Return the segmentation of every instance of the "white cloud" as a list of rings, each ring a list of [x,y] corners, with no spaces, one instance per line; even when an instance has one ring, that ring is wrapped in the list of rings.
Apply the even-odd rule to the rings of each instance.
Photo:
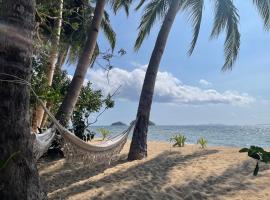
[[[213,83],[206,81],[208,80],[202,79],[200,79],[199,82],[202,86],[211,86],[212,84]]]
[[[171,73],[159,71],[157,77],[155,88],[155,92],[154,101],[162,103],[183,104],[195,105],[206,104],[224,104],[243,105],[248,104],[254,101],[252,97],[247,94],[241,94],[236,91],[231,91],[219,92],[213,89],[204,90],[204,89],[197,87],[183,84],[178,78],[174,77]],[[108,93],[114,91],[120,86],[118,98],[124,99],[132,101],[138,101],[144,78],[145,74],[145,67],[140,67],[130,71],[118,68],[114,68],[110,71],[109,76],[109,85],[107,79],[107,72],[100,69],[94,70],[90,70],[88,73],[87,78],[92,82],[95,89],[102,89],[104,93]]]

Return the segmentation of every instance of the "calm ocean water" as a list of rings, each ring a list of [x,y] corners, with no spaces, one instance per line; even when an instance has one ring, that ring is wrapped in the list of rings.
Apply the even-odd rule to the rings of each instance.
[[[185,126],[150,126],[148,133],[148,141],[165,141],[169,142],[169,139],[177,133],[183,133],[187,138],[187,143],[195,144],[200,137],[204,137],[208,142],[208,146],[224,146],[241,147],[253,145],[258,145],[264,147],[270,147],[270,125],[239,126],[215,125],[190,125]],[[128,127],[126,126],[96,126],[91,129],[96,132],[98,128],[105,128],[110,130],[112,134],[116,134],[120,133]],[[133,132],[128,136],[131,138]]]

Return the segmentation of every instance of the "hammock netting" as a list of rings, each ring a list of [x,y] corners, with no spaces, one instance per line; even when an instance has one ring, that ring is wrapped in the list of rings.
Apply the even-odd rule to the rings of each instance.
[[[50,147],[55,135],[55,129],[51,128],[47,129],[47,130],[40,134],[35,134],[35,139],[33,145],[33,150],[35,158],[35,159],[39,159],[49,148]]]
[[[36,139],[34,142],[34,154],[36,159],[39,159],[49,148],[54,138],[55,134],[55,129],[57,129],[64,141],[63,149],[65,157],[69,162],[74,162],[81,161],[87,163],[96,164],[94,163],[102,164],[106,163],[110,164],[113,157],[120,153],[124,146],[127,140],[129,134],[133,127],[134,123],[130,126],[124,132],[105,141],[97,144],[91,144],[84,141],[80,139],[67,129],[61,125],[53,115],[46,107],[40,99],[38,99],[43,108],[50,118],[54,125],[53,128],[48,129],[44,133],[36,135]]]

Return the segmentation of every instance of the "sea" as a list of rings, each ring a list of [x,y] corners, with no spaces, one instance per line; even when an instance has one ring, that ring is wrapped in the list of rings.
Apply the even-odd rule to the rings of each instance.
[[[196,144],[198,139],[202,137],[206,139],[208,143],[208,146],[217,146],[240,147],[248,147],[252,145],[259,146],[266,148],[270,148],[270,124],[268,125],[218,125],[194,125],[172,126],[149,126],[147,139],[150,141],[157,141],[170,142],[170,138],[171,138],[177,134],[184,134],[187,139],[187,144]],[[97,133],[96,137],[100,137],[98,130],[100,128],[104,128],[110,130],[111,135],[115,135],[119,134],[128,128],[127,126],[95,126],[91,127],[91,131],[93,131]],[[131,140],[132,134],[132,130],[129,135]]]

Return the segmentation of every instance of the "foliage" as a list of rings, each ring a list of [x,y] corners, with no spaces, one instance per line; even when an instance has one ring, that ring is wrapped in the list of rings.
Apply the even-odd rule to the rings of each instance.
[[[263,20],[265,29],[269,31],[270,29],[270,4],[269,0],[253,0],[253,2],[257,8],[257,9]]]
[[[91,113],[94,113],[99,112],[103,106],[105,110],[113,107],[114,105],[114,101],[112,100],[110,95],[108,95],[104,100],[101,90],[93,91],[91,87],[91,83],[89,81],[82,89],[72,117],[73,128],[75,135],[82,139],[85,134],[85,130],[92,124],[89,121],[89,117]]]
[[[197,142],[198,145],[199,143],[202,149],[206,148],[207,144],[207,140],[203,138],[200,138]]]
[[[238,29],[239,19],[238,10],[234,5],[232,0],[217,0],[213,1],[215,4],[214,8],[215,12],[214,24],[212,32],[210,37],[214,38],[218,36],[225,30],[226,34],[224,45],[225,62],[222,69],[225,70],[231,69],[237,58],[239,53],[240,43],[240,34]],[[144,4],[146,4],[143,10],[143,13],[139,27],[139,32],[135,44],[135,50],[138,50],[141,46],[146,37],[148,36],[154,24],[158,21],[163,21],[173,1],[165,0],[153,0],[149,1],[141,0],[137,8],[137,9],[141,8]],[[193,52],[196,45],[201,26],[204,0],[179,0],[180,2],[179,12],[187,12],[189,21],[191,22],[193,29],[193,38],[188,53],[190,56]],[[264,16],[268,13],[264,10],[263,10]],[[265,21],[267,20],[265,17]]]
[[[56,69],[51,87],[49,87],[47,83],[46,70],[46,58],[44,58],[44,55],[39,55],[32,58],[32,72],[31,85],[34,91],[36,92],[40,99],[45,100],[51,102],[52,105],[54,105],[52,109],[53,111],[57,109],[65,94],[70,83],[70,79],[68,76],[67,72],[64,70]],[[36,105],[37,101],[35,96],[32,93],[31,97],[31,101],[30,99],[32,110]]]
[[[252,146],[249,148],[243,148],[238,152],[242,153],[247,152],[249,157],[253,158],[253,159],[257,160],[257,163],[253,173],[254,177],[255,176],[258,174],[259,170],[259,162],[269,163],[270,161],[270,152],[265,151],[263,148],[256,146]]]
[[[81,55],[84,45],[87,39],[89,27],[93,18],[94,11],[95,7],[95,1],[89,1],[65,0],[63,6],[62,23],[60,41],[59,49],[68,53],[64,55],[68,57],[67,61],[72,64],[77,63],[79,55]],[[36,5],[36,20],[37,30],[35,35],[37,40],[41,47],[45,44],[50,45],[50,41],[55,23],[56,22],[59,10],[57,9],[58,1],[48,0],[37,0]],[[101,25],[101,31],[103,31],[105,37],[109,43],[112,51],[114,50],[116,42],[116,35],[110,23],[110,19],[109,15],[105,10]],[[115,12],[123,6],[125,0],[120,0],[116,3],[119,5],[115,8]],[[98,56],[98,43],[94,54]]]
[[[171,143],[172,141],[176,143],[173,144],[173,147],[177,147],[175,146],[180,147],[184,147],[185,143],[187,138],[183,135],[181,134],[179,134],[174,136],[170,139]]]
[[[224,45],[225,60],[225,64],[224,64],[222,69],[225,70],[231,69],[233,65],[237,58],[239,52],[240,46],[240,35],[238,27],[239,21],[239,17],[237,8],[233,4],[232,0],[216,0],[215,7],[215,13],[214,24],[213,29],[211,35],[212,38],[216,37],[221,34],[222,31],[226,30],[226,37]]]
[[[57,111],[63,99],[66,94],[68,87],[71,81],[70,78],[65,70],[56,69],[54,76],[53,82],[51,87],[47,86],[46,75],[46,63],[46,53],[41,51],[40,53],[35,56],[32,60],[33,66],[33,73],[31,81],[32,87],[36,92],[41,99],[51,102],[52,107],[51,111],[54,113]],[[103,107],[105,111],[106,110],[114,106],[114,102],[112,99],[112,95],[108,94],[107,96],[103,97],[101,90],[93,90],[89,81],[82,89],[77,103],[73,113],[72,119],[73,129],[75,135],[82,139],[84,135],[86,130],[91,124],[88,120],[89,116],[93,113],[98,113]],[[36,98],[32,93],[31,98],[31,109],[35,109],[37,102]]]
[[[100,132],[102,136],[102,140],[106,140],[105,139],[110,133],[110,131],[104,128],[99,128],[98,131]]]

